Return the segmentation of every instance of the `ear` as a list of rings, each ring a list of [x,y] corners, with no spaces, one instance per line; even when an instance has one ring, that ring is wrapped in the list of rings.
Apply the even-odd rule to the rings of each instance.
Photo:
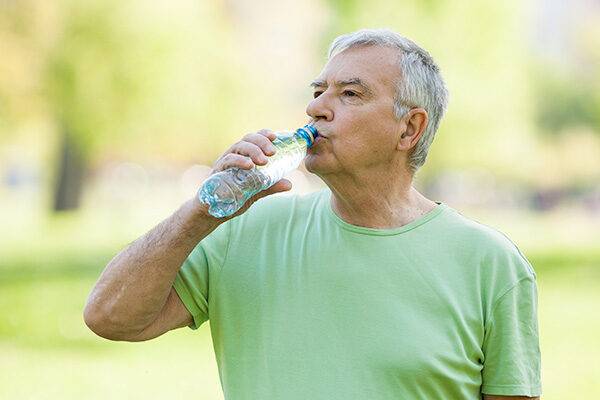
[[[398,150],[402,150],[406,151],[413,147],[417,142],[427,126],[428,122],[428,115],[424,108],[413,108],[402,118],[404,123],[402,124],[403,128],[398,144]]]

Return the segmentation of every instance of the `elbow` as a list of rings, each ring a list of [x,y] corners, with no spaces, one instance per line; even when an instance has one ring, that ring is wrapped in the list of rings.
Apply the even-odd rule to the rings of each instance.
[[[107,329],[109,325],[105,322],[107,318],[103,318],[100,312],[96,308],[92,306],[88,303],[85,308],[83,314],[83,318],[86,325],[91,331],[97,335],[106,339],[113,340],[119,340]]]
[[[85,308],[83,314],[83,318],[86,325],[94,334],[103,338],[113,341],[126,341],[127,339],[126,335],[123,335],[123,332],[116,328],[114,324],[110,320],[109,314],[88,303]]]
[[[144,335],[144,330],[134,330],[127,326],[125,326],[117,321],[112,317],[112,313],[92,304],[88,303],[85,308],[83,314],[83,318],[86,325],[90,330],[98,336],[113,341],[117,341],[138,342],[148,340],[151,338]]]

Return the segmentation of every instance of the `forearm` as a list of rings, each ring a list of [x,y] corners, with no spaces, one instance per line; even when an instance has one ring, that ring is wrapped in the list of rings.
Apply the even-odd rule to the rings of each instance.
[[[86,324],[99,335],[113,339],[125,338],[140,332],[155,320],[165,304],[176,275],[183,262],[198,243],[218,226],[221,222],[206,213],[206,208],[194,198],[183,204],[176,212],[131,244],[112,259],[106,267],[89,296],[84,313]]]

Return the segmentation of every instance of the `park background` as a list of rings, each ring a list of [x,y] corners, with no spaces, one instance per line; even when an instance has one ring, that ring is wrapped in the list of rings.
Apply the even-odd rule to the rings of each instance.
[[[308,85],[324,65],[328,44],[337,35],[365,27],[391,27],[429,50],[441,68],[451,95],[448,111],[415,184],[427,197],[446,203],[466,216],[505,232],[532,262],[538,277],[544,399],[594,398],[600,391],[600,89],[600,2],[593,0],[421,1],[401,3],[391,0],[267,0],[259,2],[244,0],[100,0],[70,1],[0,0],[0,331],[0,399],[105,399],[222,398],[208,324],[196,331],[180,329],[145,343],[110,342],[94,335],[84,326],[82,311],[88,294],[102,269],[115,254],[173,212],[183,202],[193,196],[217,157],[245,134],[263,128],[286,131],[306,123],[305,108],[313,93]],[[289,174],[294,193],[307,193],[323,187],[323,182],[302,168]]]

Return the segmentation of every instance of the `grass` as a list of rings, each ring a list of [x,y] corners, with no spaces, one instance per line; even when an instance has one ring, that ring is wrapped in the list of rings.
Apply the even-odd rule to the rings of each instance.
[[[211,342],[208,323],[196,331],[180,329],[149,342],[137,343],[112,342],[98,337],[88,330],[83,321],[82,312],[87,297],[102,269],[119,250],[168,215],[169,210],[153,208],[143,214],[118,211],[97,210],[51,217],[36,213],[15,211],[2,213],[3,230],[0,247],[0,399],[175,399],[179,398],[222,399],[217,369]]]
[[[198,399],[216,399],[221,398],[218,376],[207,325],[195,332],[188,329],[176,330],[153,341],[138,343],[111,342],[95,336],[84,325],[81,314],[88,293],[94,282],[94,278],[87,276],[66,276],[61,278],[1,281],[0,314],[4,316],[0,324],[0,398],[11,399],[128,399],[143,398],[147,399],[186,398],[192,394]]]

